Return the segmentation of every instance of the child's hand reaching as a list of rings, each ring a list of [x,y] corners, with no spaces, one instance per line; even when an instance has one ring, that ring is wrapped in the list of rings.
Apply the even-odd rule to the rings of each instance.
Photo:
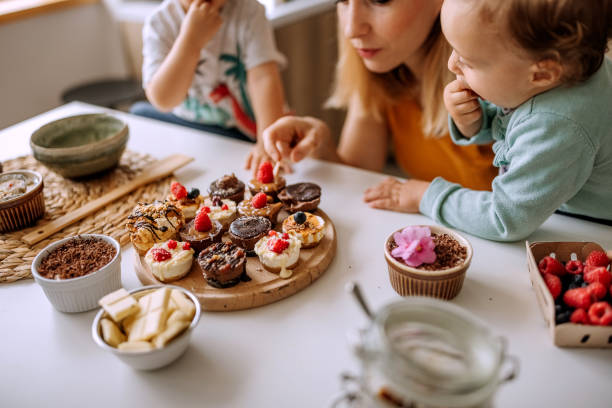
[[[219,10],[226,0],[193,0],[190,5],[183,22],[181,26],[181,35],[184,36],[188,44],[192,44],[194,48],[199,52],[215,35],[223,23]]]
[[[328,137],[329,130],[317,119],[306,117],[301,117],[287,116],[277,120],[277,121],[263,131],[263,140],[266,152],[277,161],[284,159],[289,159],[294,162],[300,161],[311,154],[317,151],[322,143],[324,138]]]
[[[482,125],[482,120],[483,114],[482,109],[478,101],[478,95],[472,90],[468,86],[464,81],[457,79],[447,85],[444,90],[444,102],[447,109],[455,124],[464,137],[468,138],[472,137],[478,133]]]
[[[254,178],[256,178],[258,170],[261,164],[266,161],[274,163],[274,162],[266,152],[262,143],[256,143],[253,147],[248,154],[245,163],[245,170],[251,170]],[[282,161],[280,167],[284,172],[289,173],[293,172],[291,168],[286,162]]]
[[[364,200],[371,208],[385,209],[395,211],[413,213],[419,212],[419,206],[422,198],[430,184],[429,182],[414,179],[410,179],[402,183],[395,178],[389,177],[376,186],[368,188],[364,194]]]

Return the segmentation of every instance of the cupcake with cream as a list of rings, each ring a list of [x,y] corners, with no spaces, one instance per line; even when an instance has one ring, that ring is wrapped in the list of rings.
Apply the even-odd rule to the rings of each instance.
[[[191,269],[193,261],[194,251],[188,242],[183,242],[172,240],[165,242],[155,244],[145,255],[144,260],[150,269],[151,273],[160,281],[165,283],[174,281],[182,278],[188,274]]]
[[[275,273],[279,273],[280,277],[286,279],[292,276],[292,271],[297,265],[299,261],[299,255],[301,246],[301,242],[294,232],[286,233],[280,233],[271,229],[268,234],[260,239],[255,245],[254,251],[259,257],[260,261],[266,270]]]
[[[233,200],[227,199],[222,199],[217,196],[205,198],[201,209],[208,213],[209,217],[213,220],[219,221],[223,227],[223,232],[227,231],[231,222],[235,220],[237,216],[237,205]]]

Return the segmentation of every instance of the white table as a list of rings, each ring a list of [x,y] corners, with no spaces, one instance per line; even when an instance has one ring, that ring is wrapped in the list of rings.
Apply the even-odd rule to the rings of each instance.
[[[353,299],[343,289],[348,280],[357,280],[374,309],[399,298],[390,286],[382,251],[383,241],[389,232],[409,224],[432,224],[425,216],[371,210],[361,202],[362,190],[382,179],[383,175],[338,165],[308,160],[296,166],[296,173],[288,176],[289,182],[308,180],[321,184],[323,191],[321,206],[333,219],[339,237],[337,255],[327,272],[313,285],[287,299],[260,308],[228,313],[204,313],[187,353],[172,365],[154,372],[136,372],[96,346],[89,335],[94,312],[67,315],[53,310],[40,288],[32,280],[0,285],[0,407],[80,407],[84,406],[115,407],[324,407],[340,389],[339,373],[358,366],[347,345],[347,333],[367,323]],[[489,324],[493,331],[508,338],[510,352],[521,359],[521,373],[516,380],[500,389],[496,401],[498,407],[610,407],[612,403],[612,353],[606,350],[557,348],[553,345],[529,281],[523,243],[501,244],[470,237],[475,253],[462,292],[452,302],[471,311]],[[184,184],[205,189],[211,180],[233,170],[242,180],[249,176],[241,167],[249,145],[177,126],[114,112],[129,123],[130,133],[128,148],[161,157],[176,152],[191,154],[196,160],[175,174]],[[0,132],[0,160],[29,154],[28,140],[32,130],[56,118],[103,109],[73,102]],[[532,240],[593,241],[612,249],[611,228],[555,215],[528,239]],[[132,267],[132,248],[123,249],[122,277],[125,288],[141,286]]]

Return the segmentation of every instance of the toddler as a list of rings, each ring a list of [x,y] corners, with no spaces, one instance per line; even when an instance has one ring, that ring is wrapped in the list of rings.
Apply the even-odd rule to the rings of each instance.
[[[605,57],[607,40],[612,36],[612,7],[609,0],[509,0],[502,2],[490,0],[445,0],[441,14],[442,29],[453,50],[448,65],[457,78],[446,87],[443,99],[450,114],[451,137],[458,144],[489,143],[494,140],[495,164],[501,171],[492,184],[492,192],[470,190],[438,178],[432,181],[419,201],[419,210],[436,221],[488,239],[504,241],[520,240],[533,232],[556,210],[572,215],[594,219],[612,225],[612,62]]]
[[[165,0],[146,21],[143,30],[143,83],[148,99],[158,111],[149,105],[138,105],[131,112],[247,140],[256,141],[258,133],[284,114],[284,97],[278,66],[286,64],[284,58],[276,49],[271,28],[265,16],[265,8],[256,0]],[[247,158],[247,168],[257,168],[260,162],[267,158],[262,144],[257,143]]]

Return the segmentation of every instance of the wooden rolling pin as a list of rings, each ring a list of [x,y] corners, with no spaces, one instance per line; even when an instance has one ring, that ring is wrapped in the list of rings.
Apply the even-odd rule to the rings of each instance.
[[[185,165],[193,160],[193,158],[180,154],[175,154],[157,161],[144,168],[139,176],[128,182],[114,189],[100,197],[73,211],[46,224],[22,237],[23,241],[30,245],[34,245],[49,236],[75,222],[82,219],[112,202],[136,189],[153,181],[160,179],[169,175],[175,170]]]

